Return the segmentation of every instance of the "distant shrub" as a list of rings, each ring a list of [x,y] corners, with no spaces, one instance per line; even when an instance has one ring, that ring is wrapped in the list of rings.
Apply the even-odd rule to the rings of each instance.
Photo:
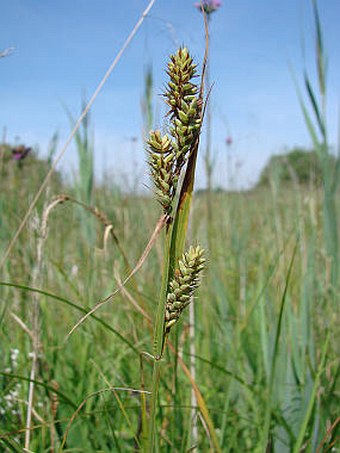
[[[272,178],[278,179],[282,183],[289,183],[295,180],[296,181],[301,184],[320,184],[322,180],[322,170],[320,161],[315,151],[303,149],[304,148],[296,148],[285,154],[272,156],[267,164],[262,171],[257,186],[267,186]],[[335,168],[336,161],[336,157],[331,157],[332,162]]]

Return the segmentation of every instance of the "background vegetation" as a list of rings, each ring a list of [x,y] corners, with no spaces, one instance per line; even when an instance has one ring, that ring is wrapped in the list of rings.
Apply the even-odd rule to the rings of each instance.
[[[273,156],[254,190],[235,193],[222,191],[196,194],[193,200],[188,236],[208,249],[208,266],[196,301],[171,332],[162,362],[159,397],[155,405],[155,451],[304,452],[338,451],[339,363],[338,357],[339,287],[338,215],[339,211],[339,160],[331,156],[326,124],[326,103],[325,64],[318,13],[314,2],[317,36],[318,91],[314,91],[308,75],[304,77],[307,99],[298,91],[302,109],[313,142],[314,152],[296,150],[285,156]],[[100,185],[93,180],[93,145],[87,121],[76,137],[80,168],[72,186],[55,174],[3,267],[0,284],[0,451],[22,451],[25,444],[34,452],[79,451],[85,452],[140,451],[148,434],[145,421],[149,411],[153,363],[152,357],[154,321],[161,284],[164,251],[159,237],[139,271],[118,294],[91,316],[69,337],[69,332],[84,314],[121,284],[139,260],[160,216],[160,210],[153,198],[135,193],[124,194],[107,180]],[[2,256],[50,165],[32,152],[22,159],[13,160],[11,147],[3,144],[0,148],[0,252]],[[150,81],[147,77],[145,105],[150,113]],[[52,157],[57,141],[54,136],[49,152]]]
[[[282,154],[272,156],[267,164],[261,173],[258,185],[269,185],[271,180],[278,178],[282,183],[287,183],[291,184],[295,182],[305,185],[322,185],[323,178],[322,169],[317,153],[313,151],[300,148],[295,148],[290,151]],[[331,168],[335,171],[337,163],[337,158],[331,154],[330,159]]]
[[[319,186],[288,185],[274,179],[271,186],[237,194],[219,193],[213,195],[213,251],[195,308],[195,357],[191,356],[188,319],[182,321],[170,338],[178,355],[169,347],[166,353],[161,386],[159,417],[160,431],[158,442],[162,451],[185,451],[196,442],[203,451],[209,449],[211,436],[199,403],[192,407],[193,376],[184,371],[195,365],[195,382],[201,393],[222,451],[250,451],[266,442],[265,420],[269,420],[271,447],[277,451],[291,451],[301,434],[305,451],[315,451],[324,438],[325,452],[335,441],[337,428],[330,429],[336,420],[339,395],[336,385],[339,372],[337,357],[337,333],[338,309],[331,282],[330,263],[323,241],[322,191]],[[155,202],[148,197],[120,194],[106,183],[94,188],[93,201],[112,223],[118,243],[109,238],[103,245],[104,227],[99,221],[94,226],[96,244],[89,244],[76,207],[69,202],[58,205],[50,215],[48,235],[44,241],[40,276],[33,282],[32,270],[36,264],[40,222],[43,206],[38,206],[33,219],[18,241],[4,271],[1,286],[1,446],[9,451],[21,451],[24,433],[28,379],[31,364],[32,340],[27,330],[31,328],[32,305],[38,300],[41,319],[38,374],[36,378],[31,447],[32,451],[56,451],[66,433],[65,451],[131,451],[138,443],[141,397],[132,391],[104,391],[111,387],[148,389],[151,377],[151,361],[145,360],[141,368],[140,352],[152,352],[152,330],[150,322],[155,311],[159,288],[162,251],[158,242],[140,271],[125,289],[77,330],[65,344],[65,337],[81,315],[116,287],[139,258],[155,225],[159,212]],[[1,213],[1,247],[3,251],[41,179],[46,164],[31,155],[20,163],[3,158],[0,199]],[[207,243],[205,194],[196,195],[190,226],[191,234],[203,244]],[[73,189],[56,177],[47,194],[45,204],[57,193],[73,194]],[[74,417],[75,410],[83,402],[81,409]],[[197,435],[191,428],[197,424]]]

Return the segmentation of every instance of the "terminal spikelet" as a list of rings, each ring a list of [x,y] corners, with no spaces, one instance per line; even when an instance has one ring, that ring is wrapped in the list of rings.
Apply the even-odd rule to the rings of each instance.
[[[191,56],[186,48],[180,48],[177,53],[171,56],[168,65],[167,73],[170,78],[165,92],[166,102],[170,108],[168,113],[172,124],[169,131],[174,139],[174,151],[176,155],[176,171],[179,173],[187,158],[191,146],[195,140],[201,126],[201,108],[198,93],[198,86],[191,81],[196,75],[196,64],[194,64]]]
[[[175,271],[175,275],[169,285],[169,291],[167,296],[167,300],[165,312],[165,333],[168,334],[171,328],[178,320],[182,312],[189,304],[194,291],[198,288],[200,281],[199,275],[205,267],[205,263],[204,250],[200,246],[194,247],[191,246],[188,251],[184,253],[178,264],[179,268]]]

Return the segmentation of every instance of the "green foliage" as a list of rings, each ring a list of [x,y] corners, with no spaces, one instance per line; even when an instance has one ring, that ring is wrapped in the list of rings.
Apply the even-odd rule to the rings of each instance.
[[[297,89],[301,108],[308,131],[312,140],[314,149],[317,154],[322,170],[322,182],[324,198],[323,206],[324,210],[324,239],[326,246],[328,255],[331,261],[332,287],[333,295],[337,294],[340,283],[339,251],[338,214],[335,199],[340,177],[340,154],[334,166],[332,161],[332,157],[330,153],[329,138],[329,132],[327,126],[327,85],[326,81],[327,65],[327,59],[324,47],[322,27],[317,0],[311,0],[313,10],[315,27],[315,59],[317,71],[317,77],[318,87],[314,88],[307,70],[304,71],[304,83],[306,95],[306,101],[303,97],[298,86]],[[337,303],[336,295],[333,302]]]
[[[4,269],[0,284],[0,446],[3,451],[22,451],[32,350],[31,314],[33,301],[40,304],[40,339],[31,431],[30,451],[137,451],[149,444],[149,451],[189,451],[264,452],[330,451],[336,443],[338,434],[339,381],[338,338],[339,313],[334,307],[335,294],[332,264],[338,264],[336,251],[331,254],[337,236],[328,241],[320,240],[327,230],[321,219],[335,227],[340,198],[329,178],[331,160],[326,140],[321,140],[316,151],[322,166],[325,195],[316,187],[297,184],[293,188],[275,176],[276,191],[267,187],[247,193],[210,193],[208,199],[213,216],[210,229],[206,220],[206,192],[197,198],[191,214],[191,235],[203,244],[208,241],[211,245],[208,270],[200,289],[200,301],[194,305],[196,333],[194,340],[188,333],[189,325],[184,308],[186,297],[197,285],[197,274],[203,265],[200,248],[195,247],[179,262],[184,249],[191,203],[198,142],[194,142],[189,152],[185,174],[175,199],[172,192],[163,211],[167,220],[164,251],[157,243],[138,273],[109,304],[104,305],[65,342],[71,327],[100,300],[121,284],[129,262],[137,263],[159,215],[149,197],[116,195],[114,202],[108,180],[91,195],[98,208],[105,207],[107,222],[99,235],[96,249],[79,230],[83,222],[73,211],[73,205],[60,204],[49,218],[49,227],[43,244],[38,288],[32,288],[30,282],[37,255],[35,217],[17,241]],[[49,165],[31,154],[19,164],[11,160],[8,148],[3,148],[1,156],[0,227],[0,250],[4,249],[41,180],[41,174]],[[192,126],[189,104],[178,103],[181,113],[171,133],[177,158],[182,156],[179,147],[188,145],[180,136]],[[173,308],[182,311],[171,328],[169,346],[164,351],[159,340],[153,354],[164,353],[161,362],[146,354],[155,338],[161,340]],[[196,440],[192,438],[192,410],[199,414]],[[322,116],[313,105],[321,134],[325,134]],[[160,134],[153,133],[152,148],[158,154]],[[324,73],[322,65],[319,69],[321,94],[325,92]],[[56,187],[62,192],[71,190],[56,177]],[[321,32],[318,27],[318,55],[322,54]],[[297,171],[300,162],[298,153],[292,160]],[[158,324],[154,332],[152,322],[156,311]],[[165,178],[156,187],[166,191]],[[111,243],[107,227],[115,229]],[[156,303],[163,275],[160,304]],[[150,430],[147,422],[150,412],[153,425]],[[168,216],[170,203],[174,223]],[[192,392],[198,401],[193,408]],[[189,369],[194,362],[196,375]],[[191,348],[194,341],[196,354]]]
[[[78,157],[78,173],[76,176],[76,183],[75,187],[77,199],[89,205],[91,205],[93,193],[94,179],[93,143],[90,136],[90,118],[88,113],[82,122],[81,126],[75,134],[75,140]],[[75,122],[75,121],[69,111],[68,113],[69,119],[72,128]],[[85,98],[82,103],[82,110],[84,110],[86,103]]]
[[[26,190],[26,193],[30,192],[31,193],[38,189],[39,185],[49,168],[49,162],[44,159],[40,158],[35,150],[32,150],[24,159],[17,161],[12,158],[12,146],[8,144],[0,144],[0,188],[1,192],[13,190]],[[61,187],[62,180],[60,172],[55,172],[50,185],[55,188]]]
[[[144,131],[147,135],[152,128],[154,119],[153,104],[153,73],[151,64],[149,64],[146,69],[145,73],[144,82],[144,95],[141,104],[144,123]]]
[[[74,179],[74,190],[76,199],[88,206],[92,206],[93,202],[94,182],[94,159],[93,155],[94,145],[91,135],[90,124],[90,115],[88,113],[83,120],[80,127],[76,132],[74,137],[78,156],[78,170]],[[78,210],[78,214],[80,219],[81,230],[89,243],[94,243],[94,223],[93,218],[83,213],[83,210]],[[71,128],[73,128],[75,121],[73,117],[69,111],[67,111]],[[82,112],[85,108],[87,103],[85,97],[82,102]]]
[[[305,185],[318,185],[322,184],[323,178],[323,172],[322,165],[318,156],[317,152],[300,148],[294,148],[294,149],[284,154],[272,156],[267,164],[261,173],[257,186],[267,186],[273,178],[278,179],[281,183],[288,184],[297,183]],[[337,160],[334,156],[330,155],[330,166],[334,169],[336,166]]]
[[[214,227],[212,240],[216,253],[208,256],[208,272],[204,278],[196,304],[196,383],[207,407],[222,451],[254,451],[264,437],[266,409],[270,416],[270,437],[274,451],[294,451],[301,443],[314,452],[338,414],[338,313],[333,309],[330,287],[329,262],[322,239],[322,200],[319,189],[301,187],[297,190],[282,185],[275,200],[268,188],[248,193],[231,194],[213,193]],[[49,222],[49,233],[44,246],[44,265],[40,279],[42,292],[37,294],[41,310],[41,338],[43,354],[36,386],[35,410],[42,419],[33,418],[31,451],[47,451],[53,442],[56,452],[70,423],[65,450],[92,451],[133,451],[144,401],[134,393],[113,392],[93,393],[110,386],[151,390],[151,362],[146,360],[141,369],[139,353],[150,350],[153,334],[148,318],[154,315],[157,302],[162,254],[155,248],[137,275],[138,293],[132,283],[109,304],[93,316],[65,343],[65,336],[81,315],[110,292],[117,283],[113,280],[112,268],[123,277],[125,265],[117,246],[108,240],[105,251],[87,245],[84,237],[79,234],[79,220],[72,207],[65,203],[56,209]],[[16,286],[0,286],[0,372],[8,374],[0,376],[0,407],[7,411],[1,416],[1,449],[12,448],[22,452],[23,436],[16,431],[24,428],[31,345],[30,337],[13,318],[12,312],[28,324],[33,292],[28,289],[35,252],[35,238],[29,227],[14,249],[2,279]],[[165,351],[156,424],[162,420],[165,427],[156,439],[160,451],[185,451],[190,442],[190,393],[193,386],[178,358],[169,349]],[[131,263],[138,261],[159,213],[152,200],[146,197],[117,197],[113,205],[110,186],[96,188],[98,207],[104,208],[109,219],[115,219],[114,230]],[[17,224],[17,212],[23,212],[41,178],[33,170],[23,184],[18,178],[10,191],[0,190],[0,203],[2,207],[0,248],[4,248]],[[206,201],[203,195],[196,198],[191,225],[193,236],[204,244],[207,234],[205,218]],[[184,364],[189,367],[190,357],[187,316],[184,311],[176,326],[182,332],[179,340]],[[204,427],[199,422],[197,443],[202,451],[209,451],[210,441]],[[19,391],[14,408],[8,408],[9,394]],[[325,449],[335,441],[335,431],[325,438]],[[16,369],[11,356],[11,349],[19,349]],[[16,197],[20,184],[25,196]],[[327,331],[332,339],[325,350]],[[85,400],[85,404],[75,416],[75,409]],[[52,409],[53,400],[58,402],[56,414]],[[175,331],[170,333],[170,341],[176,341]],[[296,255],[288,278],[296,244]],[[97,241],[102,247],[103,231]],[[70,189],[64,185],[59,191],[66,192]],[[286,304],[280,316],[283,299]]]

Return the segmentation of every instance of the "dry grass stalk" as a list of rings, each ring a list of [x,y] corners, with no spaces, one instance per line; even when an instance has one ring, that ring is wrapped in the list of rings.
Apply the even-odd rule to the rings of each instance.
[[[26,416],[26,427],[24,449],[29,450],[30,445],[31,427],[35,382],[39,357],[41,354],[42,348],[40,340],[40,313],[38,295],[34,292],[31,315],[31,329],[29,329],[30,335],[32,342],[32,362],[30,376]],[[43,250],[45,241],[47,237],[48,227],[48,219],[50,214],[55,207],[65,200],[58,198],[45,207],[43,212],[40,226],[38,226],[38,238],[36,252],[36,261],[32,273],[32,286],[37,288],[43,269]]]

